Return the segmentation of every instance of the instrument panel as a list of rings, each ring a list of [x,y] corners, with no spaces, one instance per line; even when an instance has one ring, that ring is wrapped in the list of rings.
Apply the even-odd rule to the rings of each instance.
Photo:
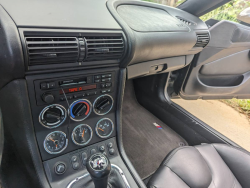
[[[45,161],[64,154],[70,152],[81,149],[93,144],[110,138],[116,136],[116,121],[115,114],[116,108],[117,86],[118,68],[106,68],[99,72],[91,70],[81,71],[74,71],[66,73],[46,74],[46,78],[42,75],[27,76],[28,87],[30,95],[30,100],[35,131],[37,142],[43,161]]]

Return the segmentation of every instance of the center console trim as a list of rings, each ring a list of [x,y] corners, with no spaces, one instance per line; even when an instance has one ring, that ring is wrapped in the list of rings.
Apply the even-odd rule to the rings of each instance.
[[[124,173],[121,169],[121,168],[114,164],[111,164],[111,167],[116,169],[116,171],[117,169],[122,178],[125,184],[126,188],[131,188]],[[65,188],[72,188],[72,185],[80,180],[89,176],[90,175],[89,173],[85,173],[85,174],[79,177],[77,177],[69,183],[67,187]]]

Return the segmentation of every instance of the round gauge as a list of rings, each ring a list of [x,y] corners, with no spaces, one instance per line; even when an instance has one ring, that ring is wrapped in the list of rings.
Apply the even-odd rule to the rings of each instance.
[[[45,127],[51,129],[51,128],[55,128],[61,125],[66,119],[67,115],[66,113],[66,109],[62,106],[57,104],[53,104],[53,105],[48,106],[43,109],[39,116],[39,122]]]
[[[104,115],[106,114],[112,109],[113,105],[113,98],[109,95],[105,94],[107,95],[102,95],[98,97],[95,101],[93,107],[94,105],[94,112],[98,115]]]
[[[72,141],[77,145],[83,146],[84,145],[88,144],[92,138],[93,132],[90,126],[86,124],[81,124],[77,126],[76,126],[73,131],[72,134]]]
[[[114,129],[114,125],[112,121],[108,118],[104,118],[102,119],[97,122],[95,130],[96,130],[96,134],[100,137],[102,138],[106,138],[110,136],[112,133]]]
[[[90,114],[92,110],[92,107],[91,102],[85,99],[82,99],[80,100],[75,101],[70,105],[69,110],[70,118],[75,121],[81,121],[87,118]]]
[[[61,131],[56,131],[47,135],[44,141],[44,148],[48,153],[52,154],[56,154],[60,153],[65,150],[68,144],[68,140],[65,133]]]

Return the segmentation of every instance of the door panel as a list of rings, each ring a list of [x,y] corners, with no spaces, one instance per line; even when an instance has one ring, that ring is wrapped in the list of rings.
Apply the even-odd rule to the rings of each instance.
[[[206,99],[239,98],[250,98],[250,51],[249,53],[250,45],[250,28],[234,22],[225,21],[221,21],[210,28],[211,40],[207,47],[198,55],[196,57],[189,68],[188,73],[185,79],[184,83],[180,92],[180,96],[185,99],[197,99],[199,98]]]
[[[249,71],[250,71],[250,59],[248,55],[249,55],[249,50],[245,50],[220,59],[206,64],[201,67],[200,74],[205,75],[228,75],[243,74]]]

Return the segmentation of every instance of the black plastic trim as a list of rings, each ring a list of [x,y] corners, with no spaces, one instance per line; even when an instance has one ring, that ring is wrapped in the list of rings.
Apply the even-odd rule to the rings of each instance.
[[[1,40],[0,46],[1,52],[0,57],[1,61],[0,66],[0,89],[7,84],[12,80],[25,77],[24,76],[24,65],[21,42],[18,31],[16,26],[12,19],[4,9],[0,4],[0,42]]]
[[[136,182],[138,186],[142,188],[146,188],[145,184],[143,182],[138,174],[127,156],[123,146],[122,135],[122,105],[123,101],[124,93],[126,78],[126,69],[120,69],[119,80],[119,84],[117,102],[117,109],[116,114],[117,120],[116,118],[117,124],[117,141],[118,149],[122,159]]]
[[[11,82],[2,89],[0,93],[0,105],[1,107],[5,132],[4,133],[8,143],[7,147],[4,150],[4,159],[13,158],[12,153],[9,157],[8,154],[10,151],[14,152],[17,157],[18,155],[18,160],[19,161],[15,160],[4,165],[4,169],[2,169],[5,175],[7,175],[7,170],[14,177],[18,179],[11,180],[11,183],[15,184],[15,187],[22,187],[22,182],[14,181],[19,179],[18,178],[17,170],[21,170],[23,175],[29,181],[23,183],[28,184],[28,188],[48,188],[50,187],[46,178],[39,151],[35,136],[32,118],[26,81],[23,79],[19,79]],[[25,182],[25,179],[20,180]]]

